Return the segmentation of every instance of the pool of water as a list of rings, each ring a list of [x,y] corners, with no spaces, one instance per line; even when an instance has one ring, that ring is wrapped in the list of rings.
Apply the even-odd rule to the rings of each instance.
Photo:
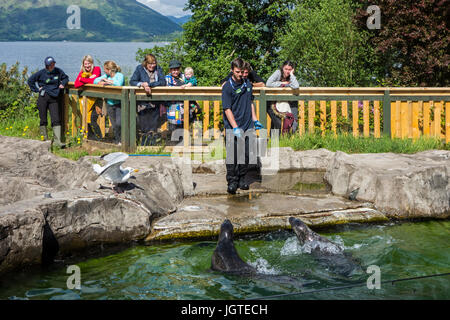
[[[67,266],[54,267],[46,271],[16,273],[0,280],[0,299],[244,299],[348,285],[354,283],[365,282],[370,275],[364,272],[369,265],[378,265],[381,271],[381,281],[450,272],[450,220],[442,221],[391,223],[379,225],[349,225],[317,232],[342,246],[361,262],[362,270],[346,277],[333,273],[332,269],[318,263],[299,245],[293,232],[282,231],[261,235],[246,236],[235,240],[236,247],[243,260],[257,268],[263,275],[256,277],[243,277],[210,271],[211,256],[217,241],[182,242],[146,245],[135,245],[116,253],[93,257],[77,263],[81,271],[81,290],[67,288]],[[395,285],[382,283],[379,290],[370,290],[365,286],[340,290],[289,296],[282,299],[450,299],[450,277],[446,276],[396,283]]]

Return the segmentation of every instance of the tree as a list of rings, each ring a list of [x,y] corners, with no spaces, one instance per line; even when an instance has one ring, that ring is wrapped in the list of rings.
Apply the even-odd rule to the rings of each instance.
[[[292,60],[297,64],[296,73],[303,82],[303,85],[320,86],[365,86],[369,84],[374,68],[372,58],[373,54],[371,48],[367,44],[368,35],[367,31],[359,30],[354,20],[356,11],[350,0],[305,0],[292,11],[286,33],[278,34],[281,45],[281,50],[280,54],[283,58]]]
[[[248,61],[257,72],[264,77],[268,77],[278,65],[280,59],[276,54],[279,44],[275,34],[284,28],[290,12],[297,0],[189,0],[186,6],[193,14],[189,22],[183,25],[184,30],[182,38],[178,42],[177,47],[155,48],[149,51],[161,53],[162,57],[158,55],[158,60],[165,60],[171,55],[170,51],[174,49],[178,50],[178,57],[184,66],[192,66],[202,85],[217,85],[221,79],[225,77],[229,71],[231,62],[236,56]]]
[[[449,64],[450,60],[449,47],[450,38],[448,25],[450,6],[450,0],[419,0],[415,1],[403,0],[380,0],[375,3],[381,8],[381,30],[371,30],[371,37],[370,42],[373,46],[384,73],[388,85],[418,86],[448,86],[450,82]],[[365,28],[368,14],[363,10],[360,10],[359,15],[360,28]],[[358,0],[364,9],[371,3],[367,0]]]

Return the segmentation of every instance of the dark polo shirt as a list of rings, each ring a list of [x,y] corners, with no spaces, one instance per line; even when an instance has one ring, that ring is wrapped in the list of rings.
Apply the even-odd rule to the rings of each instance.
[[[232,128],[225,114],[226,109],[231,109],[232,112],[238,126],[245,131],[254,127],[252,119],[252,113],[251,106],[254,99],[252,91],[252,85],[248,79],[243,81],[242,83],[235,83],[231,77],[224,85],[222,88],[222,101],[224,113],[223,113],[225,129],[232,129]]]

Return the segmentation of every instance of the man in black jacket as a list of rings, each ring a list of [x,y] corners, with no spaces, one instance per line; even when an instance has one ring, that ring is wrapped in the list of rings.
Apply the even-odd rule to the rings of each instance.
[[[62,148],[66,146],[61,142],[61,117],[59,100],[60,102],[60,94],[69,81],[68,77],[63,71],[55,66],[55,61],[53,57],[48,57],[44,60],[45,68],[32,75],[28,80],[28,85],[33,92],[39,93],[37,103],[40,119],[40,133],[46,141],[48,139],[47,132],[47,108],[50,112],[51,124],[54,134],[54,142],[58,147]]]
[[[253,87],[264,87],[265,85],[264,81],[251,67],[250,63],[244,61],[244,66],[242,74],[243,79],[248,79],[252,84]],[[221,85],[223,86],[225,82],[227,82],[232,76],[233,72],[231,70],[230,72],[227,76],[227,77],[221,80]]]

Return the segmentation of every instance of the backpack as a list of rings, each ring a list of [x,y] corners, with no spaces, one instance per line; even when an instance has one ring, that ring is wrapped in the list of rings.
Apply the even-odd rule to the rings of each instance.
[[[281,134],[285,134],[291,132],[295,120],[294,115],[290,112],[282,112],[278,111],[276,104],[277,103],[273,103],[272,105],[271,103],[271,108],[275,115],[281,119]]]

